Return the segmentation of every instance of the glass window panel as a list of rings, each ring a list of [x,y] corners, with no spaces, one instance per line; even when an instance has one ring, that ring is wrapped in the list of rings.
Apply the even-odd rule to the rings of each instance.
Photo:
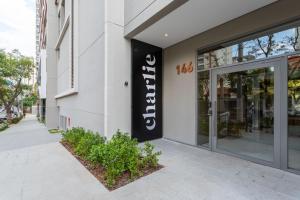
[[[209,71],[205,71],[203,72],[199,72],[198,75],[198,129],[197,140],[197,144],[202,146],[209,147],[209,115],[208,115],[210,107],[209,104]]]
[[[288,164],[289,168],[300,170],[300,55],[296,55],[288,57]]]
[[[267,35],[238,43],[233,45],[212,51],[204,53],[205,54],[199,54],[197,59],[198,65],[198,70],[202,70],[237,63],[244,62],[258,59],[267,58],[293,52],[300,50],[300,27],[295,27],[275,33],[271,33]]]
[[[217,134],[217,148],[230,152],[272,162],[273,161],[274,143],[274,132],[273,128],[274,112],[274,67],[267,67],[265,68],[255,69],[223,74],[217,76]]]

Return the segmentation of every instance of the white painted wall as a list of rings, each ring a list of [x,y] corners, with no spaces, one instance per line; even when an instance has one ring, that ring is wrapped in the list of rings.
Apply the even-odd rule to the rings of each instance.
[[[57,52],[57,90],[58,94],[62,93],[70,89],[71,87],[71,78],[70,74],[71,66],[71,56],[70,51],[71,35],[70,26],[69,26],[62,40],[61,44],[59,48],[60,48]]]
[[[125,12],[126,8],[131,9],[124,0],[108,0],[104,1],[94,0],[88,0],[82,1],[74,0],[74,61],[74,66],[76,73],[74,90],[78,93],[56,99],[59,110],[59,116],[67,117],[70,121],[69,127],[82,127],[96,131],[109,138],[119,129],[125,132],[131,132],[131,49],[130,40],[124,39],[124,32],[126,20],[130,21],[137,16],[140,16],[140,12],[149,7],[151,3],[155,3],[153,8],[144,16],[151,17],[151,13],[156,9],[160,8],[172,1],[137,1],[131,2],[138,8],[132,10],[133,13],[126,19]],[[56,95],[67,93],[70,89],[70,42],[71,26],[69,26],[61,43],[59,52],[56,52],[57,62],[57,91]],[[65,0],[65,8],[66,6],[65,18],[67,19],[70,8],[70,4],[71,0]],[[126,87],[125,82],[130,84]]]
[[[59,127],[58,126],[58,111],[55,98],[54,98],[57,93],[57,64],[55,46],[57,40],[58,34],[57,12],[55,4],[53,3],[48,2],[47,9],[47,24],[46,28],[47,40],[46,54],[47,52],[46,61],[47,78],[46,93],[46,126],[50,129]]]
[[[124,0],[125,5],[124,10],[125,8],[125,20],[124,18],[125,25],[124,34],[127,35],[129,34],[148,20],[164,8],[174,1],[175,0]]]
[[[130,41],[124,38],[124,0],[106,0],[106,10],[105,33],[105,60],[105,124],[105,134],[109,139],[118,129],[130,133],[131,129],[131,48]],[[124,83],[129,81],[129,86],[125,87]]]
[[[69,127],[83,127],[97,132],[109,138],[119,129],[126,132],[130,132],[131,126],[131,86],[125,87],[124,84],[127,81],[130,85],[131,77],[131,50],[130,41],[124,38],[124,0],[111,0],[103,1],[95,0],[75,1],[74,10],[74,50],[75,54],[74,61],[74,66],[76,71],[76,94],[74,94],[57,99],[57,105],[59,108],[59,115],[64,116],[70,119],[70,123]],[[68,49],[70,46],[65,38],[69,38],[70,31],[68,30],[62,43],[60,49],[60,57],[58,61],[58,95],[68,91],[70,75],[68,71],[69,64]]]
[[[46,91],[47,77],[46,60],[46,55],[47,57],[46,51],[45,49],[41,49],[40,54],[40,64],[41,76],[41,80],[39,88],[39,95],[41,99],[45,99],[46,97]]]
[[[104,5],[104,1],[93,0],[77,1],[75,0],[74,9],[74,67],[76,71],[75,76],[77,94],[57,99],[57,105],[59,108],[59,115],[64,116],[70,119],[70,127],[83,127],[98,132],[104,136],[104,71],[105,55],[104,51],[105,47],[104,32],[104,22],[105,18]],[[58,87],[60,92],[61,93],[70,89],[70,71],[66,69],[67,67],[68,60],[66,60],[58,67],[61,67]],[[62,44],[62,47],[70,48],[70,44]],[[61,53],[63,54],[71,51],[61,49]]]
[[[196,82],[195,61],[196,51],[195,51],[187,46],[186,49],[169,48],[164,51],[163,85],[163,137],[173,140],[193,145],[197,144],[196,143],[196,107]],[[189,74],[185,74],[177,75],[176,65],[181,65],[185,63],[189,64],[192,60],[194,67],[193,72]]]
[[[124,21],[126,25],[128,24],[144,11],[156,1],[157,0],[124,0],[125,2],[125,21]]]

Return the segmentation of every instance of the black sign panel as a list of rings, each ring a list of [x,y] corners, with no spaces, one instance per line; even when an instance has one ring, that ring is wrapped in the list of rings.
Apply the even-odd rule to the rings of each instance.
[[[132,111],[132,137],[136,138],[140,142],[160,138],[162,137],[162,49],[158,47],[135,40],[132,40]]]

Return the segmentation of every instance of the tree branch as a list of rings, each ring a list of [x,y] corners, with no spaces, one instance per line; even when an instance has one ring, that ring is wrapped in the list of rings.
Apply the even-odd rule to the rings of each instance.
[[[261,50],[262,50],[266,57],[267,57],[267,54],[264,49],[262,45],[262,43],[260,39],[258,37],[257,39],[258,45]]]
[[[22,92],[21,87],[21,83],[22,79],[21,78],[18,80],[18,84],[17,82],[14,93],[10,99],[8,101],[8,105],[12,106],[12,105],[15,101],[15,100],[21,93]]]
[[[297,50],[296,47],[298,42],[299,36],[299,30],[300,29],[296,28],[295,41],[293,43],[293,47],[295,51]]]

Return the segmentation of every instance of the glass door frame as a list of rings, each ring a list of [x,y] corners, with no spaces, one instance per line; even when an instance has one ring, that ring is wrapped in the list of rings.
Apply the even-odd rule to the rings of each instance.
[[[227,66],[211,69],[210,81],[211,85],[211,91],[212,113],[213,113],[210,117],[210,147],[212,151],[230,155],[261,164],[270,166],[278,168],[283,168],[287,162],[287,153],[282,149],[288,149],[283,147],[287,147],[287,141],[287,125],[282,124],[282,122],[287,121],[287,103],[284,107],[285,102],[287,102],[287,96],[282,94],[287,94],[287,87],[284,86],[287,85],[287,62],[283,56],[269,59],[259,60]],[[217,148],[217,76],[220,74],[230,73],[254,69],[266,68],[267,67],[274,67],[274,141],[273,158],[273,162],[271,162],[248,156],[230,152],[223,150]],[[284,108],[286,106],[286,113]]]
[[[288,59],[290,56],[299,55],[300,51],[295,51],[297,52],[290,53],[283,56],[282,57],[282,67],[281,74],[282,78],[281,89],[281,97],[282,95],[281,102],[281,108],[283,111],[282,116],[281,114],[282,119],[281,124],[281,169],[300,175],[300,170],[289,168],[288,163],[289,165],[288,155],[289,157],[288,150],[288,144],[289,132],[288,117],[289,119],[288,112],[288,75],[289,67],[288,69],[289,62],[288,64]]]
[[[208,146],[199,145],[197,141],[198,141],[199,134],[198,136],[199,128],[199,118],[198,111],[199,113],[198,96],[199,93],[198,88],[198,79],[199,73],[203,73],[208,72],[209,74],[208,89],[209,87],[209,96],[208,98],[211,105],[212,99],[212,94],[211,96],[212,86],[212,70],[214,69],[205,69],[203,70],[197,70],[195,74],[196,74],[196,98],[195,105],[197,112],[196,111],[195,122],[195,142],[197,147],[211,151],[212,151],[212,128],[212,113],[210,116],[207,112],[207,114],[209,117],[208,127],[209,129],[209,135],[208,140],[209,138]],[[210,108],[211,110],[211,114],[212,112],[212,104]]]

